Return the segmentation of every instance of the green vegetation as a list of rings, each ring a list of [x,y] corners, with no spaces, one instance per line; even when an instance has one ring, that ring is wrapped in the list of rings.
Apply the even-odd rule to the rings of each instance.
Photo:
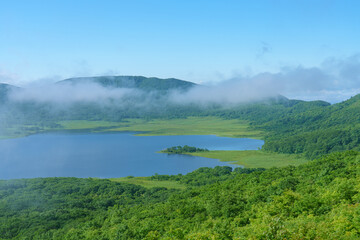
[[[177,154],[193,153],[202,152],[209,152],[209,150],[207,149],[197,148],[186,145],[184,146],[176,146],[160,151],[160,153]]]
[[[35,134],[43,132],[52,131],[58,128],[59,126],[55,124],[48,125],[34,124],[12,124],[4,130],[0,131],[0,139],[16,138],[20,137],[24,137],[33,134]]]
[[[248,121],[232,120],[223,119],[218,117],[190,117],[182,119],[155,119],[151,120],[141,119],[124,119],[118,122],[106,121],[74,120],[60,121],[53,124],[14,124],[10,124],[6,129],[6,134],[0,132],[0,138],[20,137],[41,132],[54,131],[63,131],[110,132],[124,132],[128,131],[135,132],[140,132],[135,135],[144,136],[179,135],[214,135],[226,137],[243,137],[261,139],[263,135],[262,131],[253,129],[249,124]]]
[[[85,130],[106,132],[107,131],[127,131],[142,132],[136,135],[146,136],[155,135],[214,135],[226,137],[237,137],[260,138],[264,135],[260,130],[255,130],[250,126],[248,121],[242,121],[233,119],[231,120],[224,119],[217,117],[190,117],[182,119],[154,119],[150,120],[142,119],[125,119],[120,122],[94,121],[78,120],[80,121],[62,121],[58,123],[66,130],[75,130],[80,129]]]
[[[152,188],[157,187],[161,188],[174,189],[185,189],[185,185],[180,183],[179,182],[174,180],[170,180],[166,181],[166,180],[159,181],[151,177],[136,177],[128,176],[130,177],[114,178],[110,178],[109,180],[116,182],[133,184],[145,187],[146,188]]]
[[[236,169],[232,172],[230,167],[201,168],[189,174],[172,176],[158,175],[151,177],[157,181],[176,181],[187,186],[185,189],[147,188],[130,184],[98,179],[55,178],[28,179],[0,181],[0,239],[178,239],[360,239],[360,233],[360,170],[360,152],[349,151],[341,153],[335,153],[301,165],[266,169]]]
[[[268,132],[263,149],[266,151],[280,152],[278,153],[302,154],[311,159],[332,152],[348,150],[360,150],[360,94],[348,100],[337,104],[336,104],[302,112],[292,113],[267,122],[261,128]]]
[[[218,159],[221,161],[226,161],[231,162],[235,164],[241,165],[248,168],[261,168],[282,167],[291,165],[296,166],[307,162],[308,160],[304,158],[297,155],[291,154],[282,154],[266,152],[262,151],[249,150],[247,151],[214,151],[202,152],[186,153],[190,155],[211,158]]]
[[[107,131],[111,129],[117,128],[124,125],[124,122],[119,122],[99,121],[79,120],[75,120],[71,121],[60,121],[59,123],[61,126],[61,130],[85,130],[91,132],[102,132]]]

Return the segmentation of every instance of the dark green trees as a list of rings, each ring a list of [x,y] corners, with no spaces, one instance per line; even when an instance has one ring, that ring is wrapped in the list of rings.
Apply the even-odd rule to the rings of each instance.
[[[172,154],[175,154],[191,153],[196,152],[201,152],[210,151],[207,149],[205,149],[193,147],[186,145],[184,146],[176,146],[169,148],[166,149],[160,152]]]

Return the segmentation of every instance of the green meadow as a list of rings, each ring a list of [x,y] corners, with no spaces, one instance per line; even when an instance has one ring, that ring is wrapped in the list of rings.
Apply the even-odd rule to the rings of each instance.
[[[40,125],[32,124],[15,124],[5,128],[6,129],[1,132],[0,133],[0,139],[4,139],[15,138],[24,137],[33,134],[49,131],[55,130],[49,127],[45,127]]]
[[[137,135],[145,136],[156,135],[215,135],[225,137],[240,137],[261,139],[263,137],[264,133],[258,130],[252,129],[247,121],[232,119],[233,120],[228,120],[216,117],[189,117],[182,119],[155,119],[151,120],[139,119],[127,119],[121,122],[93,121],[82,120],[68,121],[62,121],[58,123],[65,129],[63,130],[88,130],[94,132],[134,131],[139,132]]]
[[[217,159],[224,161],[231,162],[235,164],[241,165],[247,168],[261,168],[282,167],[292,165],[297,166],[304,163],[308,161],[307,159],[294,154],[283,154],[273,153],[261,151],[251,150],[246,151],[216,151],[202,152],[188,153],[189,155]]]
[[[186,188],[186,186],[176,181],[165,181],[153,180],[149,177],[123,177],[121,178],[110,178],[109,180],[113,181],[114,182],[126,183],[138,185],[145,187],[145,188],[162,187],[169,189],[180,189],[182,190]]]

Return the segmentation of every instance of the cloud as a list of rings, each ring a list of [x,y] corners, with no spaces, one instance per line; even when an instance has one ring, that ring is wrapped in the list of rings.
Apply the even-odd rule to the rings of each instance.
[[[309,92],[304,92],[296,94],[293,95],[292,98],[297,99],[306,100],[304,101],[319,100],[323,100],[327,101],[331,103],[337,103],[345,100],[350,98],[352,96],[356,95],[360,93],[360,88],[356,88],[356,89],[333,90],[322,90],[317,92],[315,97],[311,94],[314,94]]]
[[[356,54],[346,58],[341,59],[335,58],[330,58],[324,61],[322,65],[323,70],[331,73],[337,77],[337,81],[335,81],[333,87],[344,88],[353,88],[360,87],[360,54]]]
[[[245,102],[261,100],[265,98],[274,97],[280,94],[293,99],[312,100],[324,100],[333,103],[345,100],[355,95],[360,93],[360,54],[356,54],[349,57],[340,59],[332,58],[326,59],[319,67],[287,66],[282,67],[280,71],[276,73],[265,72],[250,76],[243,76],[239,74],[227,80],[214,85],[197,87],[184,94],[178,93],[173,94],[171,100],[177,103],[189,103],[194,102],[202,104],[213,103],[235,104]]]
[[[281,72],[277,74],[273,74],[274,81],[273,82],[278,85],[281,93],[290,97],[294,97],[303,96],[302,99],[320,99],[328,101],[332,103],[347,99],[359,93],[360,85],[360,54],[356,54],[349,57],[340,59],[332,58],[327,59],[318,67],[306,68],[301,66],[290,68],[292,67],[283,68]]]
[[[179,104],[182,103],[186,104],[195,103],[203,105],[212,104],[235,104],[254,101],[260,100],[265,98],[272,97],[277,95],[277,89],[270,86],[267,77],[259,78],[255,81],[247,78],[238,77],[238,78],[231,79],[214,85],[208,86],[199,86],[195,87],[184,93],[176,92],[170,95],[170,101],[174,102]]]
[[[4,83],[13,84],[17,82],[18,82],[18,78],[19,78],[16,74],[3,70],[0,68],[0,83]]]
[[[17,90],[11,92],[9,96],[10,100],[18,102],[30,101],[42,103],[47,103],[68,104],[80,102],[107,103],[112,100],[119,101],[127,97],[136,97],[142,94],[140,91],[134,89],[124,88],[118,88],[114,89],[108,88],[103,87],[95,83],[87,83],[77,84],[63,83],[61,84],[51,84],[39,86],[37,85],[35,86]]]
[[[203,104],[213,103],[228,104],[235,104],[262,100],[268,98],[275,97],[281,94],[288,97],[294,97],[301,96],[303,100],[307,96],[313,96],[308,100],[321,99],[320,97],[324,97],[328,100],[326,93],[331,91],[333,96],[335,92],[336,77],[325,72],[319,68],[305,68],[301,66],[296,67],[284,67],[279,73],[273,73],[265,72],[253,76],[247,77],[239,75],[227,80],[214,85],[206,86],[198,86],[185,93],[173,93],[171,100],[177,103],[189,103],[193,102]]]

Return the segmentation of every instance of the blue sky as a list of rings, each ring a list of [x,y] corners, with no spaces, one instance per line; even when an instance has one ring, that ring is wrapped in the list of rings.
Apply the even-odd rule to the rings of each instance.
[[[53,80],[77,76],[108,75],[138,75],[162,77],[174,77],[199,83],[208,82],[218,82],[239,77],[253,77],[264,72],[276,74],[290,68],[319,68],[324,71],[324,64],[330,61],[344,62],[353,57],[357,62],[360,49],[360,1],[300,0],[208,1],[145,0],[141,1],[100,1],[34,0],[30,1],[2,0],[0,10],[0,82],[19,84],[46,79]],[[350,88],[360,87],[354,83]],[[329,90],[336,91],[335,85]],[[338,90],[346,88],[338,85]]]

